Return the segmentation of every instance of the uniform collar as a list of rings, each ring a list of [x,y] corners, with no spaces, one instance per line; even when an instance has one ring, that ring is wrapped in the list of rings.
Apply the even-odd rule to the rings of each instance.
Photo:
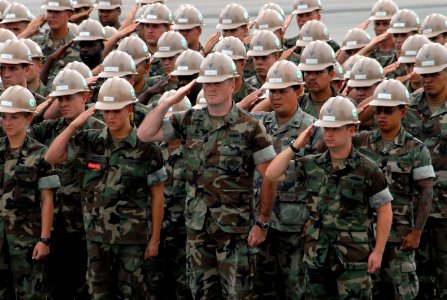
[[[356,169],[358,164],[357,161],[358,156],[359,158],[359,153],[355,148],[353,145],[348,156],[345,161],[344,168],[350,167],[352,169]],[[317,160],[317,164],[322,166],[323,167],[328,171],[332,171],[332,161],[330,155],[330,151],[328,148]]]
[[[137,143],[136,127],[133,127],[129,135],[120,142],[123,143],[131,147],[135,147]],[[104,127],[101,131],[98,137],[101,142],[105,145],[110,145],[108,144],[112,143],[112,138],[108,131],[108,127]]]

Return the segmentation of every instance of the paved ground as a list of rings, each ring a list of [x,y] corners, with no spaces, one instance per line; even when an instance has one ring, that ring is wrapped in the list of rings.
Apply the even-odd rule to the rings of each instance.
[[[346,32],[367,18],[375,0],[322,0],[323,5],[322,20],[328,27],[332,38],[341,43],[343,37]],[[191,0],[187,1],[171,0],[167,0],[166,4],[174,12],[176,7],[183,3],[189,3],[194,5],[203,13],[205,22],[204,31],[202,35],[202,41],[204,42],[209,34],[215,31],[216,24],[220,10],[227,4],[237,2],[244,6],[248,10],[251,17],[255,17],[260,7],[265,3],[270,2],[267,0],[221,0],[217,1],[211,0]],[[400,7],[414,10],[422,20],[427,15],[433,12],[447,14],[447,0],[394,0]],[[23,3],[29,7],[33,14],[38,15],[41,11],[39,2],[35,0],[14,0]],[[275,2],[281,6],[288,15],[292,10],[293,0],[279,0]],[[295,21],[293,21],[285,36],[292,36],[297,35],[298,29]],[[127,0],[123,0],[125,4],[123,15],[127,14],[127,11],[134,1]],[[94,11],[92,16],[96,17],[96,11]]]

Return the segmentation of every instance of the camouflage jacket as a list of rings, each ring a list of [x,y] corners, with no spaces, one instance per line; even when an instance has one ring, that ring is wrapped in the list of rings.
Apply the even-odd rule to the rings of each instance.
[[[234,102],[237,103],[239,102],[247,96],[255,91],[256,89],[245,81],[242,81],[242,85],[240,89],[232,96]]]
[[[311,95],[309,91],[299,97],[299,105],[302,110],[308,114],[316,118],[319,118],[319,112],[316,112],[312,103]],[[334,97],[338,95],[338,94],[332,86],[331,85],[332,96],[330,97]]]
[[[397,61],[396,49],[393,48],[392,50],[388,52],[384,52],[380,51],[377,49],[368,55],[368,57],[372,58],[378,61],[381,65],[384,68],[389,65]]]
[[[282,232],[301,232],[302,227],[309,217],[309,213],[306,207],[307,197],[307,189],[304,181],[300,182],[296,180],[296,160],[289,161],[289,166],[285,173],[286,179],[277,185],[277,192],[274,204],[271,224],[272,228]],[[252,113],[252,116],[261,121],[266,128],[267,133],[272,136],[274,149],[278,154],[289,147],[290,143],[296,139],[306,128],[317,120],[298,108],[289,122],[280,126],[277,121],[275,112],[270,112]],[[296,158],[306,155],[316,153],[316,144],[321,138],[321,131],[319,127],[315,127],[314,132],[308,144],[304,147],[296,154]],[[260,189],[263,180],[256,171],[255,184],[255,200],[259,203]]]
[[[156,76],[148,78],[148,83],[147,81],[148,87],[152,87],[154,85],[160,80],[162,76]],[[177,82],[171,81],[170,80],[164,89],[165,92],[168,91],[172,90],[177,89]],[[161,98],[162,94],[159,94],[152,96],[149,102],[155,106],[157,105],[160,98]]]
[[[84,231],[83,218],[81,204],[81,189],[83,174],[83,165],[81,161],[77,159],[68,161],[62,164],[55,166],[56,174],[60,177],[61,186],[56,195],[55,208],[55,213],[59,214],[62,225],[54,229],[70,233],[77,233],[83,237],[85,235]],[[68,125],[64,118],[54,120],[46,120],[31,127],[31,136],[38,141],[45,145],[49,146],[52,142]],[[104,123],[94,118],[90,118],[79,130],[94,129],[101,129],[105,127]],[[74,143],[73,138],[70,143]],[[76,145],[71,146],[76,147]]]
[[[417,209],[414,207],[418,202],[418,193],[415,181],[423,179],[435,177],[429,152],[425,145],[401,128],[399,133],[394,140],[392,144],[384,146],[382,140],[379,130],[361,132],[353,138],[353,144],[357,147],[359,151],[373,160],[383,172],[393,198],[392,204],[393,214],[393,223],[388,241],[401,243],[404,237],[411,232],[414,225],[415,219],[414,213]]]
[[[0,138],[0,173],[1,189],[0,193],[1,197],[0,202],[0,219],[4,224],[4,229],[7,235],[15,236],[19,238],[7,241],[12,244],[8,249],[13,249],[33,245],[41,235],[41,214],[40,191],[50,189],[54,189],[59,187],[59,178],[53,172],[52,168],[44,159],[44,155],[47,148],[31,138],[27,136],[21,149],[15,152],[11,153],[9,149],[9,143],[7,137]],[[0,245],[4,242],[0,240]],[[13,255],[16,253],[9,253]]]
[[[156,58],[151,62],[150,67],[148,77],[160,76],[165,75],[165,73],[161,65],[161,61],[160,58]],[[153,55],[152,52],[151,55]]]
[[[427,147],[431,155],[432,163],[436,176],[434,183],[432,208],[430,215],[437,218],[447,218],[447,174],[446,170],[447,160],[447,103],[432,114],[428,105],[425,92],[421,93],[413,93],[410,97],[410,105],[407,110],[407,114],[403,121],[404,128],[412,135],[423,142]]]
[[[35,92],[45,98],[51,93],[51,89],[46,86],[41,82],[40,83],[40,84],[38,88]]]
[[[309,155],[298,159],[297,176],[296,180],[305,182],[309,193],[308,206],[312,222],[307,231],[304,261],[310,266],[318,268],[324,267],[328,253],[334,251],[342,263],[357,264],[357,268],[366,268],[369,251],[369,233],[372,215],[371,209],[375,209],[391,201],[392,197],[387,186],[385,177],[375,163],[360,153],[353,147],[346,161],[333,168],[329,150],[317,155]]]
[[[144,84],[140,92],[135,91],[136,93],[136,97],[139,98],[150,86],[151,88],[151,78],[153,77],[150,77],[146,76],[144,80]]]
[[[151,194],[150,187],[164,181],[167,177],[160,151],[154,143],[144,143],[136,137],[136,128],[115,147],[106,127],[102,130],[85,130],[75,135],[73,144],[78,146],[77,149],[68,148],[69,158],[76,157],[83,160],[84,174],[81,194],[84,218],[84,223],[87,240],[113,244],[146,244],[150,238],[151,230]]]
[[[75,38],[75,34],[69,31],[67,35],[61,40],[53,40],[50,36],[51,32],[52,31],[48,30],[40,35],[36,36],[31,39],[38,44],[42,50],[44,57],[44,62],[46,62],[47,58],[62,46],[69,42]],[[51,86],[52,81],[59,71],[65,67],[68,63],[76,61],[82,61],[80,55],[79,51],[79,47],[76,42],[68,49],[67,54],[62,60],[56,61],[53,64],[48,75],[47,86]]]
[[[258,78],[256,74],[251,77],[245,80],[246,83],[251,86],[255,89],[259,89],[263,86],[262,85]]]
[[[184,162],[187,180],[186,189],[187,194],[185,212],[186,226],[195,230],[202,230],[206,215],[210,212],[215,221],[223,231],[231,233],[247,233],[254,222],[253,199],[253,177],[255,166],[269,161],[275,157],[275,152],[271,143],[271,137],[266,133],[263,125],[241,110],[233,103],[231,110],[214,129],[207,108],[186,110],[186,112],[174,114],[163,122],[163,132],[167,142],[177,137],[181,139],[184,149]]]

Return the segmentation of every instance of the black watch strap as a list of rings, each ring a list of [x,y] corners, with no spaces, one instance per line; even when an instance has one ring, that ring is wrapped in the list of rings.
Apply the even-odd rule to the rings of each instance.
[[[267,222],[268,223],[262,223],[258,221],[256,221],[255,225],[256,225],[262,229],[263,231],[267,231],[270,226],[271,225]]]
[[[294,153],[299,153],[300,149],[297,148],[293,145],[295,141],[294,139],[289,145],[291,149]]]
[[[50,245],[51,241],[51,239],[49,238],[42,238],[42,237],[38,239],[38,241],[43,243],[48,246]]]

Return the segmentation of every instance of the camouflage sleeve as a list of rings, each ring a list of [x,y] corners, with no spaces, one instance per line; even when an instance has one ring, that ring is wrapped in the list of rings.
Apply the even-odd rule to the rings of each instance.
[[[181,131],[182,123],[185,115],[185,111],[181,113],[174,113],[171,117],[163,119],[162,127],[164,138],[165,136],[165,141],[169,142],[177,138],[181,138],[181,134],[182,130]]]
[[[323,142],[322,129],[321,127],[314,127],[314,131],[311,137],[310,143],[311,149],[311,153],[315,154],[320,152],[318,147],[321,142]]]
[[[98,136],[99,131],[101,130],[93,129],[88,129],[86,130],[82,130],[76,133],[70,140],[70,141],[67,146],[67,161],[71,161],[75,160],[78,156],[82,156],[84,152],[83,150],[84,150],[89,143],[95,141]]]
[[[264,123],[265,118],[266,118],[269,113],[267,112],[249,112],[250,116],[251,116],[262,123]]]
[[[30,136],[41,143],[45,140],[47,129],[49,122],[47,121],[42,121],[44,122],[37,123],[32,125],[30,132]]]
[[[167,174],[160,149],[159,149],[154,143],[150,149],[150,164],[148,169],[147,182],[148,186],[152,186],[162,182],[166,181],[168,177]]]
[[[424,179],[429,178],[434,178],[435,176],[434,170],[432,165],[431,158],[429,151],[425,145],[422,145],[421,150],[422,151],[418,151],[416,157],[415,156],[413,160],[414,162],[416,167],[412,170],[413,179],[416,180]]]
[[[258,122],[258,125],[255,130],[255,136],[253,146],[254,147],[253,152],[253,157],[255,165],[258,165],[269,161],[276,157],[276,153],[273,147],[272,143],[272,139],[270,135],[268,135],[264,126],[262,123]]]
[[[54,170],[51,165],[47,163],[44,159],[44,155],[47,149],[45,146],[39,154],[40,155],[38,165],[38,189],[39,191],[43,190],[59,188],[60,186],[60,180],[58,176],[56,175]]]
[[[378,167],[373,166],[375,167],[373,171],[372,175],[367,184],[369,185],[367,191],[369,198],[369,204],[374,210],[385,204],[392,201],[392,196],[388,188],[385,177]]]

